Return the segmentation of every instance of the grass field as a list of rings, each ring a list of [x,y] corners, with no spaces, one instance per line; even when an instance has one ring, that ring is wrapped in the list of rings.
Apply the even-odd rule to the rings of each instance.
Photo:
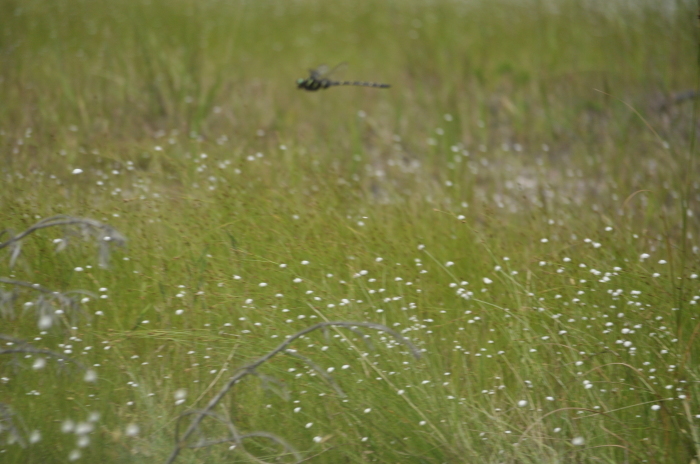
[[[0,3],[0,232],[0,406],[0,463],[165,463],[174,448],[177,418],[186,411],[201,411],[236,370],[277,347],[289,335],[323,321],[371,322],[388,326],[419,347],[420,359],[390,333],[340,327],[309,333],[290,345],[300,357],[278,355],[228,391],[187,443],[204,447],[181,450],[176,463],[295,462],[293,454],[263,436],[212,444],[232,433],[269,432],[293,446],[306,463],[700,463],[700,259],[700,170],[698,164],[698,99],[682,92],[699,88],[697,5],[690,1],[448,0],[321,1],[7,0]],[[349,63],[341,78],[391,83],[391,89],[339,87],[314,92],[298,91],[295,82],[318,64]],[[119,248],[116,232],[80,238],[71,225],[42,228],[9,246],[11,239],[40,220],[59,215],[90,219],[113,227],[128,240]],[[193,416],[181,418],[180,436]]]

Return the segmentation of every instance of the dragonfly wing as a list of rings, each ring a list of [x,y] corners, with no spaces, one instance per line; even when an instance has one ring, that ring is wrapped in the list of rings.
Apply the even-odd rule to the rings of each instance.
[[[343,69],[347,66],[347,62],[342,62],[331,69],[325,64],[323,64],[316,68],[317,69],[310,70],[310,78],[320,80],[323,79],[329,79],[330,75],[335,73]]]
[[[321,79],[325,76],[324,75],[328,73],[329,68],[327,65],[323,64],[318,67],[315,69],[308,70],[310,71],[310,75],[312,79]]]
[[[348,63],[346,62],[341,62],[332,69],[331,70],[326,72],[324,77],[328,78],[332,75],[337,78],[336,72],[337,73],[342,73],[342,72],[346,67],[347,69]]]

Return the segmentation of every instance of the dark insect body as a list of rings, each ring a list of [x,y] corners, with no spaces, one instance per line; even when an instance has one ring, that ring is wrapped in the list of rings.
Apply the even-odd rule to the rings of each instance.
[[[354,81],[337,81],[329,79],[326,75],[330,74],[327,70],[327,66],[322,66],[317,69],[310,71],[310,76],[307,78],[301,78],[297,80],[297,85],[298,89],[303,89],[309,91],[316,91],[334,86],[359,86],[379,88],[390,88],[389,84],[376,83],[372,82]],[[339,67],[340,65],[333,69],[333,71]]]

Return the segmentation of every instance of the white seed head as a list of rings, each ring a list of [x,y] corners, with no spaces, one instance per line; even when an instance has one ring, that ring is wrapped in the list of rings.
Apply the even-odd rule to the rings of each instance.
[[[125,431],[125,435],[130,437],[134,437],[138,435],[140,431],[139,425],[132,423],[128,425],[127,424]]]
[[[45,314],[41,316],[40,317],[38,323],[38,328],[41,330],[48,330],[53,324],[53,319],[54,318],[49,315]]]
[[[72,420],[68,419],[62,422],[61,427],[61,431],[64,433],[69,433],[73,432],[75,428],[75,424]]]
[[[95,370],[89,369],[85,372],[84,379],[84,381],[92,383],[97,381],[97,374]]]
[[[46,359],[44,358],[37,358],[34,362],[32,366],[33,369],[35,370],[39,370],[44,368],[46,364]]]
[[[29,442],[32,444],[39,442],[41,439],[41,433],[37,430],[35,430],[31,432],[29,436]]]

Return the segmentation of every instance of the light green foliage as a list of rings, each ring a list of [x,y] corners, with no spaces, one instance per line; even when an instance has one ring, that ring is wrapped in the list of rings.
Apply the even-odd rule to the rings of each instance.
[[[48,359],[44,369],[31,369],[38,355],[0,356],[0,401],[15,411],[27,440],[34,429],[42,439],[23,448],[0,431],[0,462],[64,462],[78,449],[77,462],[163,462],[171,451],[176,417],[185,410],[202,408],[235,369],[276,347],[288,335],[323,320],[369,321],[389,325],[426,351],[418,362],[389,336],[371,332],[372,352],[353,331],[313,332],[293,347],[331,373],[347,398],[296,357],[278,357],[259,370],[274,379],[265,391],[259,379],[249,377],[228,395],[218,413],[233,420],[241,431],[269,431],[295,446],[309,462],[450,463],[691,462],[700,449],[698,233],[700,183],[696,161],[696,100],[679,98],[679,92],[694,88],[698,79],[695,6],[692,2],[466,1],[196,1],[0,1],[0,229],[24,230],[42,218],[60,214],[94,219],[113,226],[129,240],[126,249],[112,252],[110,269],[101,269],[93,243],[77,241],[55,254],[59,230],[45,229],[25,238],[12,271],[7,253],[0,256],[0,275],[60,291],[85,290],[102,296],[83,302],[84,317],[41,333],[24,289],[14,318],[0,318],[0,332],[76,358],[99,374],[96,382],[82,382],[82,373]],[[308,68],[348,61],[343,79],[388,82],[390,89],[344,87],[312,92],[296,90],[295,80],[308,76]],[[251,462],[222,444],[182,454],[177,462]],[[255,440],[247,450],[273,463],[281,449]],[[225,428],[205,420],[207,438],[226,436]],[[66,419],[83,424],[82,433],[60,431]]]

